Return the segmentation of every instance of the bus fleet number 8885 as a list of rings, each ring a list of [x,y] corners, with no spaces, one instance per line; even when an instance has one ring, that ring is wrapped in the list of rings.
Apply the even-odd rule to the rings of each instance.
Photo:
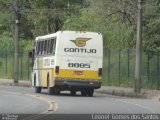
[[[91,65],[88,63],[68,63],[68,67],[71,68],[91,68]]]

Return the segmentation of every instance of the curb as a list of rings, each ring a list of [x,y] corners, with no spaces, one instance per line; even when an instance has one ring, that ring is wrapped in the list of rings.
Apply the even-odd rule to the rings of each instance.
[[[13,79],[0,79],[0,85],[10,86],[14,86],[27,87],[31,87],[31,81],[24,80],[20,80],[19,79],[18,84],[15,85]]]
[[[148,99],[156,101],[159,101],[160,103],[160,90],[142,90],[142,93],[138,95],[134,93],[134,89],[132,88],[115,87],[113,87],[103,86],[99,89],[95,90],[96,93],[105,94],[111,95],[124,97],[137,98]],[[15,86],[13,79],[0,79],[0,85],[11,86]],[[18,84],[16,86],[25,87],[31,87],[31,81],[23,80],[19,80]]]
[[[101,88],[96,90],[96,92],[102,94],[106,94],[115,96],[126,97],[134,98],[147,99],[160,102],[160,90],[145,90],[143,89],[141,93],[142,94],[138,94],[134,93],[134,89],[132,88],[115,87],[114,87],[102,86]]]

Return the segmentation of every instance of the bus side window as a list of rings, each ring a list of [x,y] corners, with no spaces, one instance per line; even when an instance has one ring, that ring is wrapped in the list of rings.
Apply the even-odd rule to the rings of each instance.
[[[44,41],[42,41],[41,44],[41,55],[45,54],[44,53]]]
[[[36,42],[36,46],[35,53],[37,56],[39,54],[39,50],[40,46],[39,47],[40,43],[41,42]]]
[[[53,49],[54,39],[51,39],[51,44],[50,49],[50,53],[53,53]]]
[[[42,43],[42,41],[40,41],[39,44],[39,50],[38,51],[39,55],[41,55]]]
[[[49,40],[46,40],[46,54],[48,54],[49,42]]]
[[[53,49],[52,53],[54,53],[55,55],[56,43],[56,38],[54,38]]]
[[[50,54],[50,52],[51,40],[48,40],[48,44],[47,53]]]
[[[44,44],[43,54],[46,54],[47,52],[47,39],[46,41],[45,39]]]

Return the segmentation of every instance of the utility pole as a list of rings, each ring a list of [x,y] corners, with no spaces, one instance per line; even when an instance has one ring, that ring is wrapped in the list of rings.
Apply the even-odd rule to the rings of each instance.
[[[67,5],[68,9],[67,14],[68,20],[66,21],[68,21],[67,25],[67,29],[69,29],[70,25],[69,26],[70,22],[70,0],[68,0],[68,4]]]
[[[19,52],[19,33],[18,35],[19,27],[19,22],[20,18],[19,7],[19,0],[16,0],[15,9],[15,43],[14,41],[15,46],[14,57],[14,85],[17,85],[18,83],[18,70],[19,60],[18,58],[19,54],[18,56]]]
[[[141,56],[142,52],[142,12],[143,4],[143,0],[138,0],[138,9],[137,24],[137,33],[136,48],[136,59],[135,74],[135,85],[134,89],[136,94],[140,94],[141,92],[141,62],[142,54]]]

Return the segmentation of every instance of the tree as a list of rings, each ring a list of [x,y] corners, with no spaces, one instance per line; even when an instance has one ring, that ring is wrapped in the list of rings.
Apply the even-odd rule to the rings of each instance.
[[[31,6],[31,9],[29,10],[30,14],[28,17],[29,20],[33,23],[34,27],[32,30],[32,31],[34,35],[40,35],[50,33],[57,32],[55,31],[61,30],[63,23],[63,22],[65,18],[65,14],[64,12],[67,7],[67,1],[61,0],[40,0],[42,1],[36,0],[30,0],[29,2]]]
[[[144,49],[148,51],[148,50],[151,51],[155,51],[160,50],[160,29],[159,31],[160,27],[160,13],[159,15],[160,9],[160,1],[158,0],[154,0],[150,1],[146,1],[145,6],[143,26],[144,26],[144,32],[143,36],[144,40],[143,45],[144,43]]]
[[[71,16],[69,25],[71,30],[76,30],[93,31],[100,32],[103,34],[104,40],[104,46],[108,48],[127,48],[134,47],[135,45],[134,37],[135,27],[135,21],[136,17],[134,11],[136,3],[134,0],[100,0],[102,1],[95,0],[87,0],[85,3],[87,7],[81,8],[79,14],[72,14]],[[68,24],[69,23],[65,23],[63,27],[63,29],[67,28]]]
[[[117,48],[121,49],[126,48],[134,48],[135,46],[136,15],[137,4],[137,0],[20,0],[20,11],[21,15],[20,28],[20,38],[25,40],[32,39],[36,36],[42,35],[55,32],[59,30],[77,30],[92,31],[99,32],[103,34],[104,42],[104,46],[108,48]],[[160,49],[160,44],[159,40],[160,36],[159,28],[160,24],[160,14],[159,16],[160,8],[160,0],[151,0],[153,1],[146,0],[144,7],[143,34],[143,46],[145,50],[151,50],[156,51]],[[0,0],[0,10],[1,8],[0,15],[1,13],[0,22],[0,35],[12,37],[14,33],[14,1],[8,0]],[[69,7],[67,6],[69,1]]]
[[[12,33],[13,29],[13,19],[12,19],[14,15],[12,13],[14,12],[12,12],[14,8],[13,5],[14,4],[13,1],[9,0],[5,0],[4,2],[4,0],[0,0],[0,16],[1,14],[0,21],[0,32],[1,34],[5,34],[8,33],[8,34]]]

